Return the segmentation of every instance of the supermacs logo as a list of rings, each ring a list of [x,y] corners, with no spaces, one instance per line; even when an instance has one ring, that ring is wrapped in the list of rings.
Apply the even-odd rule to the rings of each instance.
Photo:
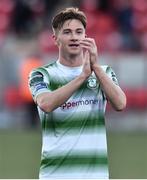
[[[60,106],[62,110],[66,110],[76,107],[81,106],[96,105],[98,104],[98,100],[96,99],[93,100],[93,99],[89,100],[84,100],[74,101],[70,102],[70,101],[65,103]]]

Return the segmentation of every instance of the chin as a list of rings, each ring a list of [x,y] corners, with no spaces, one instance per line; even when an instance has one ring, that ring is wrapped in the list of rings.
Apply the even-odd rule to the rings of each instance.
[[[72,51],[68,52],[69,54],[70,55],[76,55],[77,56],[81,54],[81,51]]]
[[[70,58],[71,57],[75,57],[81,55],[78,53],[69,53]]]

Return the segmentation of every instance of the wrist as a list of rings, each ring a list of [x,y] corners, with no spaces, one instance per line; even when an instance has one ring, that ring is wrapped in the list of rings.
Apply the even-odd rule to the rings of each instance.
[[[82,72],[79,77],[82,81],[84,81],[90,76],[86,74],[87,73]]]
[[[99,69],[101,69],[101,66],[99,64],[95,63],[91,64],[91,66],[92,70]]]

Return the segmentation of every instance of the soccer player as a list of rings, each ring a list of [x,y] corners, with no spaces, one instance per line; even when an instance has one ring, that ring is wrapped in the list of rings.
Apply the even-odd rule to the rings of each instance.
[[[120,111],[124,109],[126,105],[126,96],[119,86],[114,72],[108,65],[100,66],[96,44],[94,39],[86,36],[86,25],[87,23],[85,14],[77,8],[66,8],[55,16],[52,21],[53,35],[54,40],[59,50],[59,58],[54,62],[36,69],[30,73],[29,80],[30,89],[34,100],[37,105],[42,125],[42,135],[43,139],[42,144],[42,154],[40,171],[39,175],[40,179],[54,179],[58,178],[67,179],[73,179],[77,178],[82,179],[101,178],[109,178],[108,170],[107,149],[106,134],[104,117],[107,99],[108,99],[115,110]]]

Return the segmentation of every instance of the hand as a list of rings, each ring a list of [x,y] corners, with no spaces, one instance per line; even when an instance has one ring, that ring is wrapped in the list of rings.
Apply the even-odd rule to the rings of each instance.
[[[82,40],[80,40],[80,43],[81,47],[87,50],[88,50],[90,57],[90,62],[91,66],[94,66],[92,65],[97,64],[98,55],[97,51],[97,47],[94,39],[90,38],[86,38]]]
[[[90,58],[89,52],[87,50],[83,52],[83,56],[84,60],[83,66],[82,75],[84,75],[85,78],[88,78],[91,74],[92,70],[91,72]]]

